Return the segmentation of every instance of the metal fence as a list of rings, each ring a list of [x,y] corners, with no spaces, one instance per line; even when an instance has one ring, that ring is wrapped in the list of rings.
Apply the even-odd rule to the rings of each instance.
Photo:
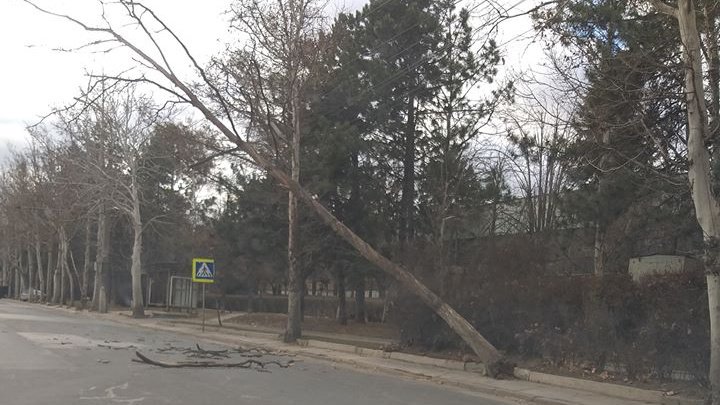
[[[197,304],[199,296],[197,285],[193,283],[191,277],[171,276],[168,287],[169,291],[167,305],[168,309],[172,308],[179,309],[186,309],[189,311],[192,309],[197,308]]]

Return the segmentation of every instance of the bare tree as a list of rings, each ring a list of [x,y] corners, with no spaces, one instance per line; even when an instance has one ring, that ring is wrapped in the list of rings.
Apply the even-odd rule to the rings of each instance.
[[[141,213],[142,197],[140,179],[146,169],[142,164],[143,150],[151,138],[153,126],[157,121],[157,111],[148,97],[137,94],[133,86],[124,86],[107,96],[99,97],[92,93],[85,94],[80,100],[80,114],[60,114],[63,118],[62,126],[73,145],[82,150],[83,155],[73,162],[85,173],[84,187],[86,195],[91,196],[123,214],[129,219],[133,233],[131,264],[132,313],[134,317],[144,317],[144,309],[141,277],[142,269],[143,232],[145,227]],[[112,164],[102,165],[94,158],[100,154],[96,147],[107,148],[104,153],[111,155]],[[96,143],[93,138],[97,130],[102,131],[108,143]],[[104,236],[106,223],[99,227],[99,237]]]
[[[558,203],[561,192],[566,185],[566,176],[562,156],[570,139],[572,130],[568,119],[564,117],[559,103],[555,100],[549,100],[536,94],[520,95],[524,99],[512,106],[512,110],[505,113],[503,118],[507,126],[506,130],[512,145],[509,153],[516,185],[519,189],[524,202],[523,213],[523,230],[532,234],[558,227]]]
[[[214,64],[220,72],[218,86],[231,89],[232,101],[229,105],[235,106],[235,113],[248,124],[248,134],[254,134],[281,162],[289,160],[290,178],[297,183],[300,179],[300,144],[303,112],[308,101],[305,94],[306,82],[319,58],[318,44],[322,21],[322,4],[317,0],[293,0],[270,2],[260,2],[253,0],[237,0],[233,6],[233,28],[249,38],[242,49],[230,53],[226,61],[216,60]],[[301,336],[301,300],[303,293],[304,278],[298,262],[299,245],[298,234],[299,219],[298,212],[298,197],[291,188],[288,193],[288,321],[284,337],[285,342],[292,342]]]

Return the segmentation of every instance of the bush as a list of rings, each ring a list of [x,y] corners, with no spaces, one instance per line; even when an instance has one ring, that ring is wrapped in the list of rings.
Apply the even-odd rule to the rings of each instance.
[[[555,365],[580,365],[602,369],[608,365],[621,366],[631,378],[646,376],[668,378],[673,370],[689,371],[702,380],[707,372],[709,353],[709,327],[706,290],[704,276],[700,271],[646,278],[641,284],[633,282],[628,275],[587,276],[561,276],[549,274],[544,269],[542,248],[530,240],[515,240],[486,250],[467,261],[478,263],[472,272],[468,268],[446,275],[446,300],[502,351],[516,355],[543,359]],[[392,319],[400,326],[402,343],[431,350],[454,349],[467,349],[443,321],[416,299],[406,294],[399,295]],[[422,264],[432,262],[418,253],[418,259],[412,265],[418,277],[432,285],[439,286],[438,275],[431,266]]]

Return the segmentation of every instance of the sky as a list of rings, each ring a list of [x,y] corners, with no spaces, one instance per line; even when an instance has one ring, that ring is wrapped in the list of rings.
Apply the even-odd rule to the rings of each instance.
[[[90,72],[117,73],[130,66],[126,54],[116,51],[106,54],[98,54],[85,50],[70,52],[58,50],[77,47],[87,42],[91,37],[81,29],[61,20],[43,15],[21,0],[0,0],[0,110],[0,163],[7,158],[9,150],[25,147],[28,138],[26,126],[35,123],[54,108],[69,104],[88,82],[86,74]],[[229,39],[227,10],[230,0],[145,0],[147,4],[172,27],[201,62],[220,51]],[[539,47],[517,37],[527,32],[531,27],[527,17],[512,20],[500,26],[500,43],[506,43],[506,69],[521,70],[531,67],[542,56]],[[51,10],[79,17],[84,20],[97,21],[100,11],[97,0],[36,0],[36,4]],[[368,0],[332,0],[329,7],[333,10],[357,10]],[[526,1],[528,6],[535,1]]]

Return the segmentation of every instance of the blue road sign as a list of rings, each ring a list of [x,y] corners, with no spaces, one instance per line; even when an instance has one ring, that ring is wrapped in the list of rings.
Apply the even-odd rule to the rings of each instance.
[[[215,273],[214,260],[206,258],[194,258],[192,262],[192,281],[199,283],[214,283]]]

